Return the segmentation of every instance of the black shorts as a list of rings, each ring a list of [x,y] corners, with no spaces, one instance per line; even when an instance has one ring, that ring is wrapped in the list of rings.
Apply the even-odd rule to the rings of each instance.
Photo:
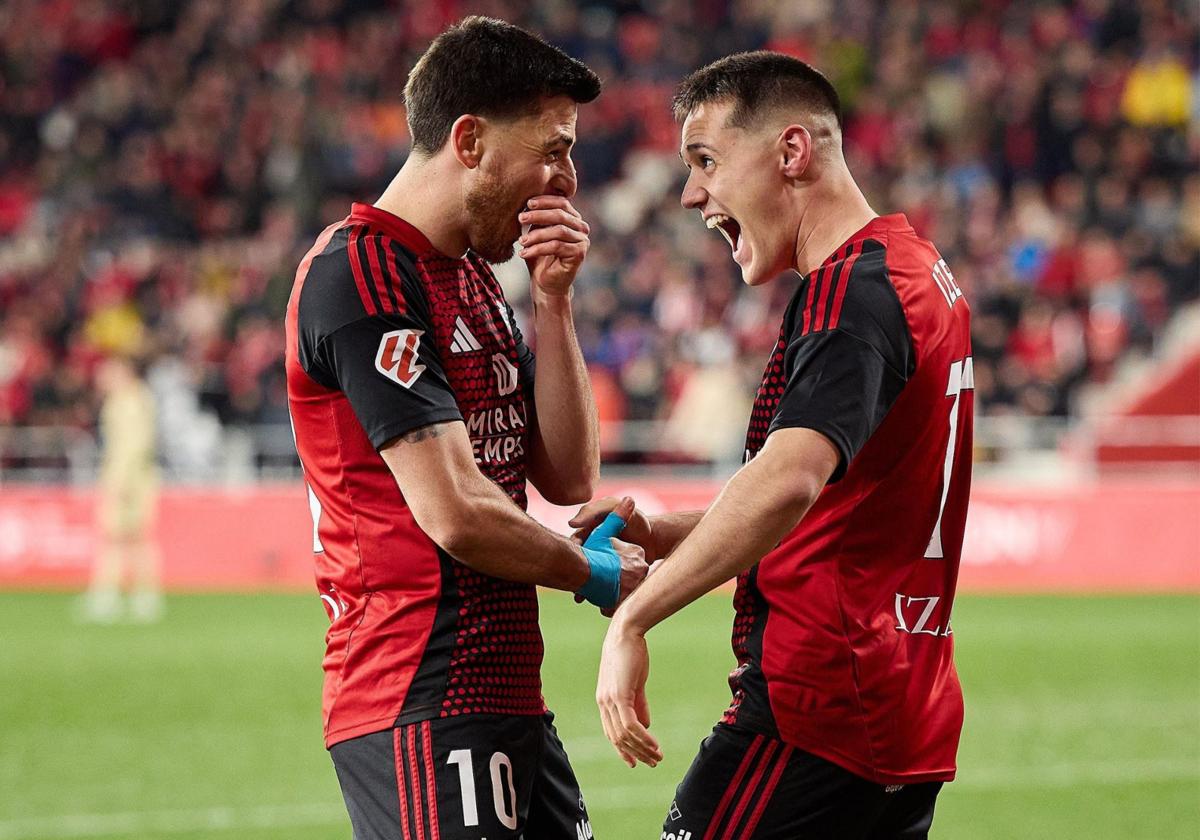
[[[921,840],[927,837],[941,782],[885,786],[866,780],[826,760],[787,745],[780,740],[720,723],[702,743],[698,754],[678,788],[663,827],[662,840],[896,840]]]
[[[335,744],[330,751],[352,824],[354,840],[503,840],[509,838],[528,840],[578,840],[592,837],[592,829],[578,784],[552,723],[554,717],[481,715],[438,719],[401,726]]]

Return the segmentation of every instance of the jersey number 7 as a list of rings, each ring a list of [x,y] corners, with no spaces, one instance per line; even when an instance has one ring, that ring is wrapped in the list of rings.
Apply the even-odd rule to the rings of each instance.
[[[951,364],[945,397],[954,397],[949,416],[949,433],[944,465],[941,498],[938,511],[938,517],[924,556],[928,559],[944,559],[942,539],[942,518],[949,492],[958,436],[961,394],[965,390],[973,390],[974,386],[972,357],[968,356],[963,360],[956,361]]]

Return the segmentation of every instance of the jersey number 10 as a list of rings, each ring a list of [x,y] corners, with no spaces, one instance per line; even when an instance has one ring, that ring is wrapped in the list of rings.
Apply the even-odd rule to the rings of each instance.
[[[489,763],[493,804],[497,818],[505,827],[515,830],[517,826],[517,802],[511,761],[504,752],[494,752]],[[462,796],[463,823],[466,828],[479,825],[479,820],[472,755],[470,749],[456,749],[449,753],[447,765],[457,765]]]

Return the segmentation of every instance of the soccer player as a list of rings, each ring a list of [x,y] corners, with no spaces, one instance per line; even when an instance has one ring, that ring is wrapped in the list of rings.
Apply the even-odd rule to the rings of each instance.
[[[617,611],[604,642],[596,695],[605,732],[627,764],[659,762],[662,753],[650,732],[644,685],[649,671],[645,632],[717,585],[736,575],[733,701],[686,773],[664,825],[662,837],[708,840],[719,838],[925,838],[940,785],[953,778],[963,707],[952,655],[951,618],[971,473],[972,371],[968,305],[935,247],[915,234],[903,215],[876,216],[857,187],[843,158],[839,97],[823,75],[795,58],[761,52],[730,56],[695,72],[682,83],[674,102],[688,177],[681,203],[725,235],[748,286],[763,285],[790,268],[805,278],[785,311],[776,349],[767,363],[749,424],[744,464],[705,512],[633,518],[623,537],[645,545],[648,559],[670,555]],[[613,503],[601,502],[583,508],[575,523],[585,529]]]
[[[82,601],[83,620],[110,624],[122,616],[121,589],[126,576],[130,577],[129,618],[146,624],[160,619],[164,609],[160,585],[160,556],[154,532],[160,478],[157,463],[156,408],[154,398],[134,359],[118,355],[106,359],[97,372],[97,384],[104,397],[99,418],[102,448],[97,487],[98,515],[102,544],[93,566],[90,586]]]
[[[297,447],[308,482],[318,589],[331,619],[324,662],[323,728],[357,840],[591,837],[583,799],[541,694],[542,650],[535,584],[576,592],[602,608],[611,608],[647,574],[642,548],[609,539],[621,526],[615,519],[582,547],[542,527],[524,513],[527,477],[552,503],[580,503],[590,497],[599,462],[596,413],[572,322],[571,286],[588,249],[588,227],[569,201],[578,185],[571,157],[578,105],[598,96],[600,81],[586,66],[515,26],[484,18],[469,18],[440,35],[414,66],[405,90],[413,152],[375,205],[354,204],[348,217],[324,230],[299,266],[287,313],[287,385]],[[519,238],[530,271],[538,370],[488,263],[509,260]]]

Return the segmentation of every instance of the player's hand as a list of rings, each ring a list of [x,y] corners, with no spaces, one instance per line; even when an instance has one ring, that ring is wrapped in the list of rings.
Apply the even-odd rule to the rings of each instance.
[[[629,596],[645,578],[649,570],[643,550],[640,546],[617,539],[617,535],[623,533],[627,519],[634,512],[634,503],[631,497],[625,497],[605,516],[604,521],[590,531],[586,539],[579,540],[585,549],[602,550],[618,562],[604,574],[614,587],[615,601],[601,592],[591,593],[581,590],[575,596],[577,603],[587,599],[600,606],[603,615],[611,618],[617,606]],[[593,566],[593,574],[598,574],[598,570]]]
[[[521,256],[527,263],[535,290],[551,295],[563,296],[568,294],[590,245],[589,235],[590,227],[566,198],[561,196],[546,195],[535,197],[528,202],[527,209],[518,216],[521,224],[530,226],[520,238]]]
[[[645,579],[651,568],[647,563],[643,550],[641,546],[613,538],[612,543],[621,559],[620,595],[617,604],[613,608],[602,610],[603,614],[611,618],[617,608]]]
[[[599,513],[589,519],[588,527],[577,530],[570,538],[578,544],[583,545],[592,541],[593,533],[614,513],[619,519],[618,525],[623,525],[622,530],[607,534],[606,538],[620,561],[620,576],[617,602],[611,606],[601,608],[601,613],[607,617],[612,617],[616,607],[622,602],[637,588],[652,569],[642,547],[636,543],[617,539],[615,533],[624,538],[629,531],[630,523],[637,513],[633,499],[629,496],[619,500],[613,498],[591,503]],[[578,592],[574,598],[578,604],[586,599]]]
[[[619,619],[611,623],[603,645],[597,684],[596,700],[605,734],[624,762],[632,768],[640,761],[652,767],[662,760],[661,747],[649,732],[650,716],[645,690],[649,669],[649,655],[644,636],[627,630]]]
[[[583,543],[595,527],[603,521],[608,513],[616,509],[620,500],[615,497],[606,497],[586,503],[567,524],[576,529],[571,538],[579,544]],[[619,536],[624,540],[642,547],[647,563],[653,563],[660,559],[654,546],[653,530],[651,520],[634,505],[629,515],[621,517],[626,520],[626,526]]]

